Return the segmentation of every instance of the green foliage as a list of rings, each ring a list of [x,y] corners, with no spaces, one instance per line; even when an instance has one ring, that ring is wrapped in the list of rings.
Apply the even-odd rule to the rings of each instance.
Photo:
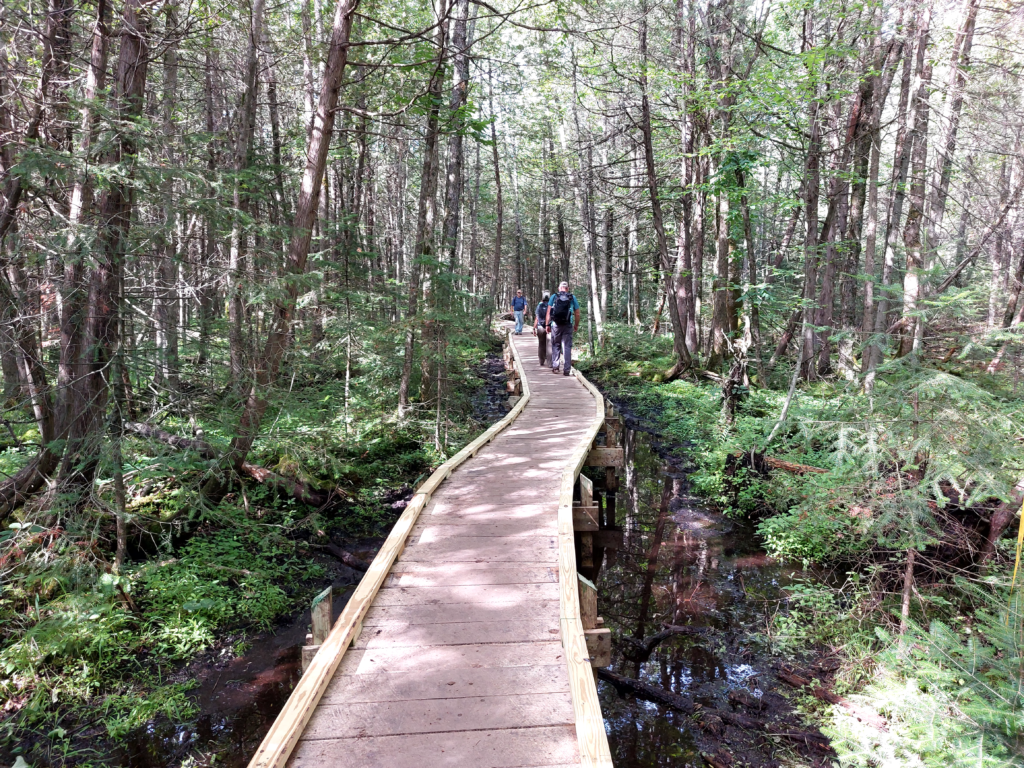
[[[781,652],[798,653],[810,647],[834,649],[842,648],[849,656],[859,656],[872,646],[872,625],[863,609],[863,604],[869,595],[866,581],[856,572],[850,572],[839,587],[824,584],[815,578],[804,578],[786,587],[787,599],[785,609],[773,617],[769,624],[769,631],[773,645]]]
[[[891,726],[887,733],[867,728],[837,708],[832,714],[830,734],[845,766],[876,766],[882,758],[894,764],[943,768],[1004,768],[1020,765],[1024,750],[1024,599],[1018,591],[1008,600],[1005,585],[994,581],[973,585],[959,579],[956,586],[975,609],[969,616],[955,615],[950,622],[935,620],[926,628],[912,624],[904,638],[894,638],[879,630],[879,641],[884,650],[878,656],[872,680],[858,698],[885,714]]]
[[[67,559],[60,559],[21,582],[24,590],[37,590],[18,633],[6,633],[8,641],[0,651],[0,694],[23,701],[17,716],[21,725],[37,727],[53,722],[65,708],[83,707],[99,698],[110,738],[120,738],[159,712],[174,717],[189,717],[193,706],[184,698],[186,689],[161,683],[167,669],[212,645],[218,631],[235,626],[266,628],[317,588],[323,573],[272,520],[250,521],[242,508],[224,503],[201,523],[202,527],[173,557],[130,568],[121,576],[100,572],[87,585],[66,579]],[[17,593],[9,592],[4,609],[11,610]],[[39,585],[53,584],[43,592],[49,599],[40,597]],[[64,557],[76,549],[63,543]]]
[[[267,628],[274,619],[288,610],[291,602],[282,585],[311,581],[323,575],[322,569],[298,554],[294,543],[269,526],[248,524],[236,514],[231,514],[235,525],[209,534],[195,536],[179,553],[175,561],[163,567],[159,563],[139,569],[138,599],[157,626],[157,646],[170,657],[186,658],[206,646],[202,639],[217,627],[242,620],[248,625]]]

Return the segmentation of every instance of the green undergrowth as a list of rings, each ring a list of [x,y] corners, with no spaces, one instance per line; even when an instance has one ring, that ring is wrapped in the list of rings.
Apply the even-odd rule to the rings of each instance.
[[[833,682],[836,691],[887,719],[883,732],[859,720],[851,710],[807,698],[807,712],[830,734],[844,766],[975,766],[993,768],[1024,764],[1024,601],[1010,586],[1015,547],[1008,537],[983,568],[975,565],[992,508],[1009,498],[1024,469],[1019,439],[1024,432],[1024,401],[1009,377],[983,374],[966,353],[946,363],[912,356],[883,364],[873,394],[865,396],[858,381],[834,377],[798,385],[787,419],[769,445],[765,444],[782,411],[792,363],[783,363],[761,387],[756,376],[739,403],[733,424],[722,422],[720,386],[705,379],[661,380],[672,361],[670,339],[652,339],[635,329],[612,325],[604,351],[579,363],[588,376],[644,425],[663,436],[692,462],[691,484],[707,502],[731,515],[754,518],[763,547],[774,557],[801,563],[820,575],[789,587],[787,606],[769,619],[764,629],[779,654],[832,654],[843,661]],[[917,562],[907,618],[901,617],[906,561],[911,550]],[[802,466],[788,471],[765,465],[765,457]]]
[[[56,491],[21,508],[5,521],[0,540],[0,766],[20,757],[32,766],[107,763],[116,744],[159,716],[184,723],[197,714],[191,675],[181,676],[186,665],[228,637],[244,639],[217,650],[220,661],[245,651],[244,637],[268,630],[303,608],[332,579],[317,548],[331,537],[354,540],[384,537],[400,512],[391,503],[486,426],[472,419],[471,398],[482,383],[472,370],[494,346],[494,340],[469,334],[449,340],[445,407],[441,413],[431,404],[400,423],[395,419],[395,391],[401,347],[392,329],[367,327],[346,368],[345,326],[327,321],[321,346],[295,350],[276,390],[250,461],[319,489],[336,489],[344,501],[324,513],[254,482],[234,483],[225,499],[212,506],[199,494],[212,466],[198,455],[128,434],[122,444],[128,531],[128,557],[118,573],[113,566],[115,539],[112,457],[101,455],[96,484],[85,503],[74,503]],[[209,392],[190,413],[166,408],[156,415],[136,414],[177,435],[202,438],[218,451],[226,450],[239,410],[239,401],[220,366],[187,371],[183,379],[191,391]],[[34,437],[28,429],[0,447],[0,471],[11,472],[24,462]]]

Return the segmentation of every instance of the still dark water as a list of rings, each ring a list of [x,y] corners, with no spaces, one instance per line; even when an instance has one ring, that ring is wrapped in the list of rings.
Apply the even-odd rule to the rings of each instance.
[[[624,530],[624,547],[606,563],[598,578],[599,609],[614,637],[612,671],[690,697],[706,708],[729,710],[728,692],[742,689],[774,709],[790,709],[776,689],[766,629],[771,618],[784,602],[784,587],[801,573],[765,556],[751,527],[709,510],[690,494],[686,461],[668,458],[649,433],[627,429],[624,436],[626,464],[617,494],[617,522]],[[728,753],[739,763],[776,766],[786,747],[765,746],[763,736],[729,728],[721,739],[697,731],[691,718],[643,700],[620,697],[611,684],[600,682],[599,692],[616,768],[705,765],[700,753]],[[701,630],[699,636],[673,636],[659,643],[647,658],[628,638],[639,640],[659,633],[666,625],[684,625]],[[796,754],[787,755],[796,765],[802,762]]]

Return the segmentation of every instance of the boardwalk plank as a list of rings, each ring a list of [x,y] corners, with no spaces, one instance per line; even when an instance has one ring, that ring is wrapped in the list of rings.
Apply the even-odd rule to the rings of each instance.
[[[489,563],[423,563],[409,562],[403,564],[402,570],[393,573],[393,578],[388,586],[421,587],[548,583],[558,583],[557,569],[545,565],[503,564],[496,566]]]
[[[340,678],[350,675],[359,675],[385,671],[395,673],[420,673],[424,670],[482,669],[560,664],[564,665],[564,652],[559,643],[550,642],[536,643],[528,642],[492,645],[482,644],[470,644],[454,646],[437,646],[420,651],[414,648],[393,648],[366,650],[355,649],[346,654],[331,686],[347,684]]]
[[[524,768],[535,766],[579,765],[575,731],[572,726],[551,727],[344,739],[302,741],[296,749],[291,764],[295,768],[333,768],[337,766],[385,766],[389,768]]]
[[[460,623],[394,624],[378,627],[365,627],[354,647],[371,650],[376,648],[405,647],[423,648],[436,645],[455,645],[485,643],[559,641],[559,625],[557,616],[519,620],[501,620]]]
[[[518,585],[445,585],[434,587],[385,587],[380,590],[375,601],[375,606],[399,605],[467,603],[474,602],[495,603],[499,602],[512,603],[530,600],[552,600],[558,597],[558,584],[535,583]]]
[[[566,691],[568,687],[565,664],[555,663],[550,665],[488,668],[437,669],[421,667],[406,671],[363,674],[348,677],[343,687],[329,689],[321,702],[344,704],[348,703],[460,698],[477,695],[482,692],[489,696],[534,693],[557,693]]]
[[[571,698],[567,690],[553,693],[476,696],[453,699],[420,699],[382,702],[321,704],[312,718],[304,734],[304,740],[330,739],[422,733],[433,733],[569,725],[574,722]]]
[[[415,542],[408,545],[402,559],[409,561],[426,560],[508,562],[541,561],[557,552],[557,534],[547,536],[515,537],[496,538],[492,536],[465,536],[458,538],[443,538],[431,540],[427,542]]]
[[[387,626],[410,623],[416,624],[437,623],[466,623],[484,621],[507,620],[515,621],[532,619],[541,616],[550,616],[552,610],[557,611],[557,599],[548,601],[531,601],[519,603],[496,602],[478,603],[454,603],[446,605],[441,611],[437,605],[374,605],[367,613],[363,621],[364,629],[371,626]]]
[[[488,521],[439,524],[432,521],[429,517],[421,521],[413,532],[416,544],[425,544],[450,539],[465,537],[484,537],[510,539],[544,538],[557,536],[557,519],[553,514],[544,519],[522,519],[514,521],[496,522]]]

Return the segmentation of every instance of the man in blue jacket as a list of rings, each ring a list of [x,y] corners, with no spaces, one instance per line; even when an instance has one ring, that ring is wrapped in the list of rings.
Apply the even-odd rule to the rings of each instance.
[[[527,304],[527,302],[523,295],[522,290],[517,290],[516,295],[512,303],[512,310],[516,321],[515,332],[517,335],[521,335],[524,323],[524,315]]]

